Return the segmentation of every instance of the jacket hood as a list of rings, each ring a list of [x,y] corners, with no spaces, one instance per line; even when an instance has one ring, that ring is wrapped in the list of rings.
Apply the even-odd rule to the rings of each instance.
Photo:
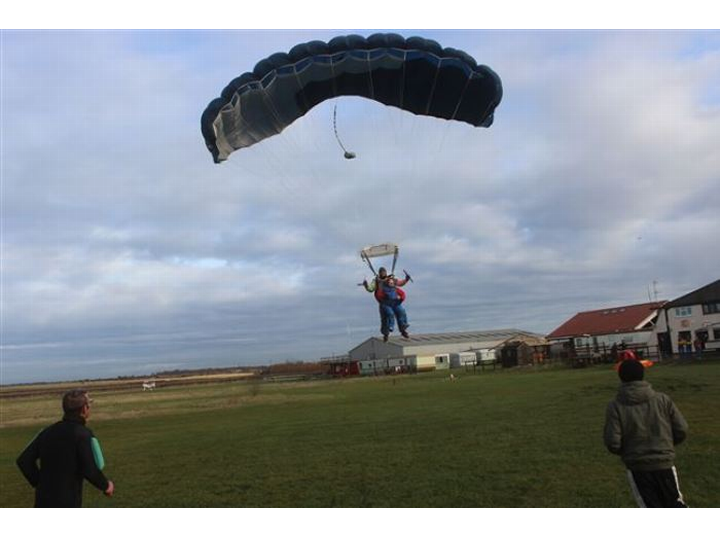
[[[619,402],[626,405],[637,405],[645,402],[655,395],[655,392],[647,381],[632,381],[634,382],[622,383],[618,391],[616,399]]]

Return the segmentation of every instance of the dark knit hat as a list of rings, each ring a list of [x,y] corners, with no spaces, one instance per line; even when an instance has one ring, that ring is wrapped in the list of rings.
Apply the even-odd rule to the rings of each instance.
[[[642,380],[644,376],[644,366],[639,360],[625,360],[619,365],[618,374],[623,383]]]

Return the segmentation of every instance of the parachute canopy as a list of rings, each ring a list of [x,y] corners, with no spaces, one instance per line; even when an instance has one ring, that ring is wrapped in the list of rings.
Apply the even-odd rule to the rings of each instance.
[[[356,35],[338,36],[328,42],[314,41],[297,45],[287,53],[276,53],[259,62],[251,72],[247,72],[230,82],[218,98],[210,102],[201,118],[201,128],[206,144],[216,163],[224,161],[235,150],[248,147],[280,132],[316,105],[328,99],[341,96],[358,96],[370,99],[417,114],[465,122],[477,127],[489,127],[493,121],[493,114],[502,97],[502,81],[488,66],[480,65],[466,52],[450,48],[444,48],[435,41],[416,37],[405,38],[396,34],[374,34],[366,38]]]

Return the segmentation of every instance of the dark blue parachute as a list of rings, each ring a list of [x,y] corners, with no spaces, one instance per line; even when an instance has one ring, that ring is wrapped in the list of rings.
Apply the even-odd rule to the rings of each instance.
[[[417,114],[465,122],[477,127],[489,127],[493,121],[493,114],[502,97],[502,85],[499,76],[486,66],[477,64],[473,58],[463,51],[442,47],[435,41],[417,37],[405,38],[396,34],[375,34],[366,38],[357,35],[339,36],[327,42],[313,41],[295,46],[287,53],[277,53],[259,62],[251,73],[245,73],[229,83],[218,98],[211,102],[202,115],[201,128],[206,144],[216,163],[223,161],[235,150],[250,146],[278,133],[322,101],[339,96],[358,96],[367,98]]]

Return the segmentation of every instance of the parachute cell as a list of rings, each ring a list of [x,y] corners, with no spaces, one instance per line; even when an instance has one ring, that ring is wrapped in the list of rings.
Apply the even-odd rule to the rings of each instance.
[[[442,48],[437,42],[417,37],[405,38],[396,34],[374,34],[366,38],[357,35],[339,36],[327,43],[317,41],[296,45],[287,53],[277,53],[257,63],[252,72],[245,73],[229,83],[218,98],[210,102],[201,118],[202,134],[215,162],[223,162],[235,150],[250,146],[278,133],[316,105],[328,99],[343,96],[357,96],[370,99],[417,114],[465,122],[477,127],[489,127],[493,121],[493,114],[502,97],[502,81],[488,66],[480,65],[465,52],[450,48]]]

